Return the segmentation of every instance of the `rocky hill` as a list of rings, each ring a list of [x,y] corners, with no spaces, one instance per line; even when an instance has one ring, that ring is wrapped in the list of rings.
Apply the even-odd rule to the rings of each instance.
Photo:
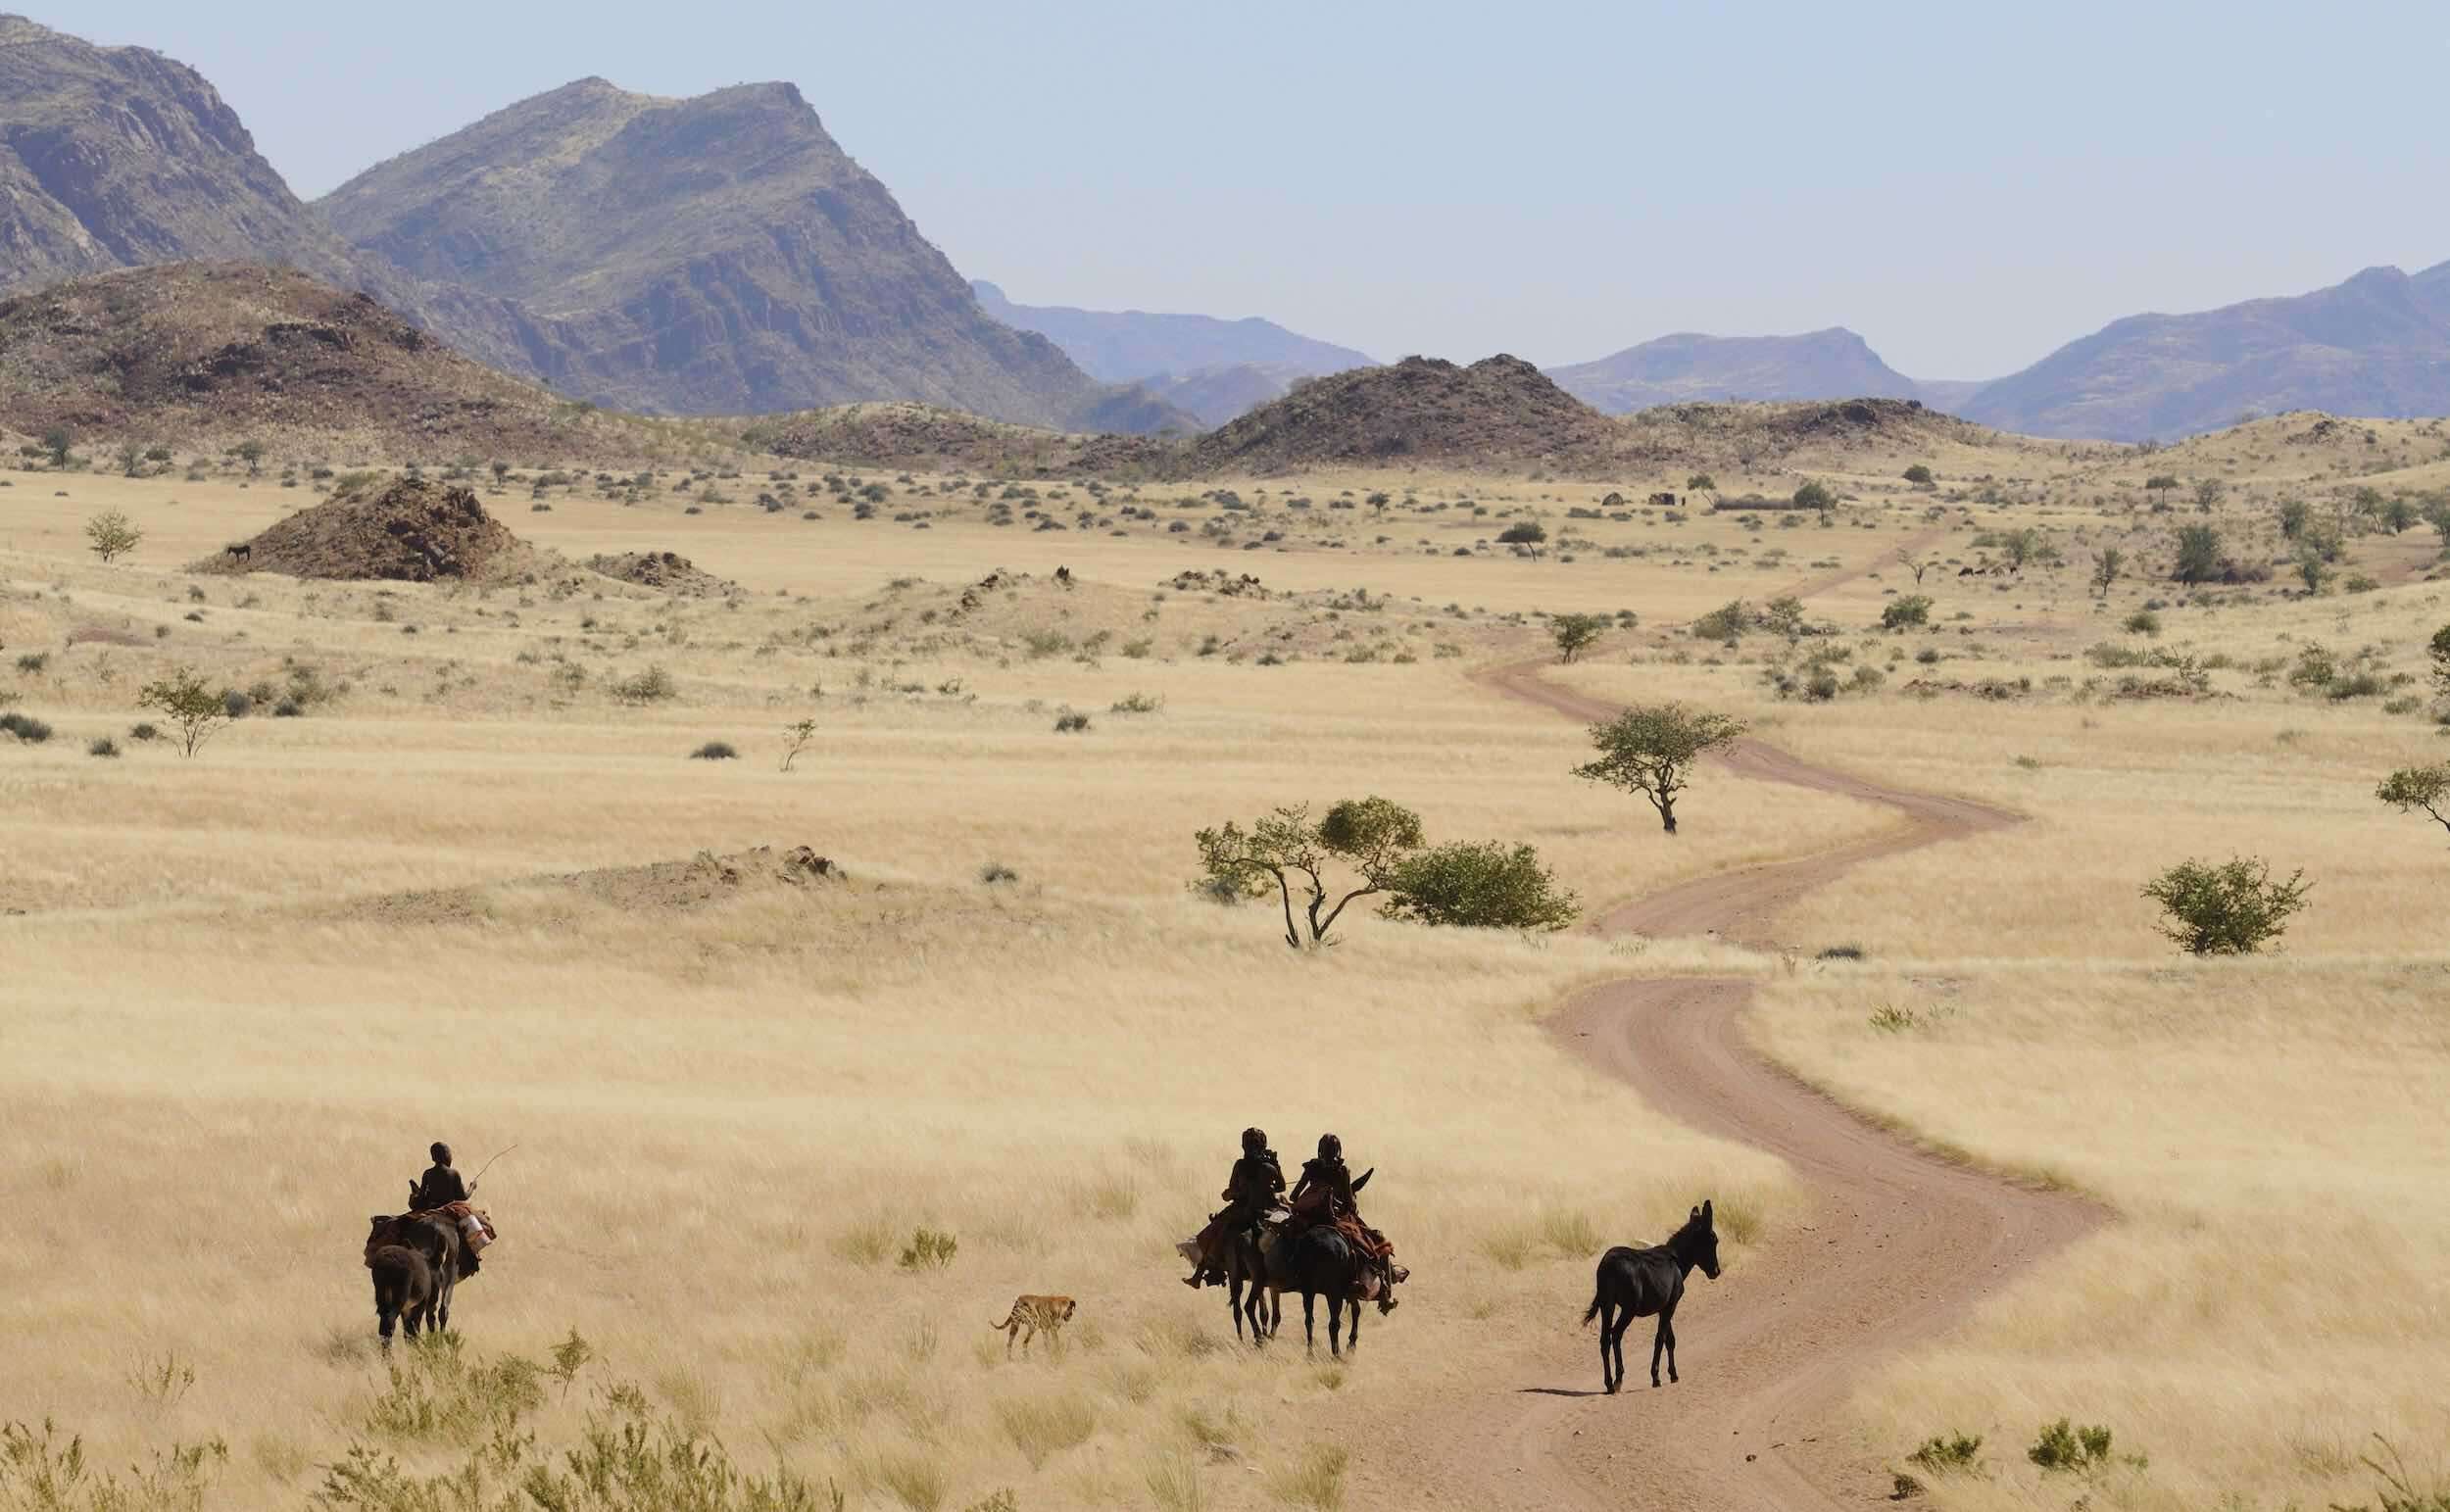
[[[1919,397],[1916,382],[1888,367],[1859,335],[1840,326],[1799,336],[1722,337],[1693,333],[1667,335],[1595,361],[1546,369],[1560,387],[1602,413],[1621,415],[1661,405],[1710,401],[1776,401],[1877,397],[1905,399]]]
[[[2300,296],[2257,300],[2191,315],[2141,315],[2125,318],[2063,348],[2024,371],[1984,386],[1962,408],[1968,418],[2033,435],[2119,440],[2170,439],[2226,427],[2250,415],[2314,409],[2343,415],[2405,417],[2450,414],[2450,262],[2412,276],[2394,268],[2372,268],[2337,285]]]
[[[590,77],[520,103],[358,175],[318,205],[350,243],[423,279],[514,302],[535,317],[525,336],[524,366],[564,393],[641,413],[746,414],[883,397],[921,401],[1013,420],[1060,426],[1112,398],[1044,337],[1015,331],[988,317],[953,267],[903,213],[888,189],[844,153],[792,84],[752,83],[686,100],[649,97]]]
[[[810,462],[1014,477],[1096,475],[1113,477],[1146,476],[1174,471],[1181,449],[1179,443],[1139,436],[1067,432],[1002,422],[936,407],[905,403],[861,403],[768,418],[752,427],[750,438],[762,451]]]
[[[2009,452],[2027,447],[2063,450],[2059,443],[2030,442],[1935,411],[1918,400],[1869,397],[1843,400],[1762,403],[1710,402],[1655,407],[1619,420],[1618,456],[1629,462],[1683,470],[1747,472],[1802,469],[1886,470],[1888,460],[1931,461],[1951,446]]]
[[[298,200],[261,155],[238,118],[199,73],[155,52],[133,47],[102,48],[9,14],[0,18],[0,292],[137,264],[198,258],[275,260],[308,269],[329,282],[348,283],[358,271],[348,249]]]
[[[1196,471],[1270,473],[1325,464],[1488,468],[1598,465],[1615,453],[1619,426],[1562,390],[1529,363],[1500,354],[1464,366],[1439,359],[1412,357],[1391,366],[1348,371],[1310,380],[1289,394],[1199,438],[1188,450],[1188,465]]]
[[[986,313],[1007,325],[1049,336],[1091,375],[1107,382],[1136,383],[1187,410],[1206,425],[1221,424],[1286,392],[1301,378],[1377,365],[1361,352],[1298,334],[1259,317],[1229,320],[1206,316],[1016,305],[994,283],[973,280],[972,287]]]
[[[566,460],[629,457],[639,450],[620,418],[592,414],[453,352],[423,329],[364,294],[340,290],[289,268],[186,262],[78,277],[0,299],[0,426],[35,435],[61,424],[90,444],[132,440],[191,449],[249,440],[307,443],[405,461],[464,455]]]

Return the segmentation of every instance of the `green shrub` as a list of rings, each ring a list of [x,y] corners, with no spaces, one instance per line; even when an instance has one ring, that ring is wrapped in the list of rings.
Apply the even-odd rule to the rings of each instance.
[[[2112,1433],[2108,1428],[2096,1425],[2073,1427],[2065,1417],[2041,1428],[2036,1442],[2027,1450],[2029,1460],[2046,1472],[2086,1471],[2106,1462],[2111,1454]]]
[[[2122,625],[2128,633],[2158,637],[2163,627],[2163,622],[2157,613],[2148,610],[2138,610],[2127,616]]]
[[[1698,638],[1733,643],[1753,624],[1753,615],[1742,600],[1735,600],[1696,618],[1691,624],[1691,633]]]
[[[1908,1457],[1911,1462],[1933,1473],[1967,1472],[1976,1466],[1984,1439],[1982,1435],[1957,1434],[1946,1437],[1932,1437]]]
[[[1916,463],[1906,468],[1903,474],[1904,480],[1917,485],[1927,485],[1934,482],[1934,474],[1932,468],[1926,464]]]
[[[671,676],[660,665],[652,665],[628,677],[615,679],[607,685],[609,691],[617,702],[634,707],[668,700],[675,696],[676,688]]]
[[[1881,616],[1882,628],[1892,631],[1923,626],[1928,623],[1933,601],[1930,597],[1922,595],[1906,595],[1890,601],[1883,609]]]
[[[1509,526],[1495,538],[1502,544],[1520,544],[1535,545],[1544,542],[1548,536],[1544,525],[1532,520],[1523,520]]]
[[[2283,882],[2271,881],[2268,863],[2258,857],[2238,857],[2218,865],[2190,859],[2167,870],[2142,888],[2142,896],[2161,904],[2165,914],[2160,930],[2169,938],[2193,954],[2250,954],[2284,933],[2287,919],[2303,908],[2309,888],[2300,869]]]
[[[1079,711],[1065,711],[1058,714],[1054,726],[1055,733],[1078,733],[1088,731],[1091,727],[1091,717],[1088,713]]]
[[[1115,702],[1110,706],[1110,713],[1125,714],[1152,713],[1161,711],[1164,706],[1163,697],[1134,692]]]
[[[1796,489],[1791,498],[1792,506],[1799,510],[1812,510],[1825,512],[1835,509],[1838,502],[1836,495],[1828,486],[1817,480],[1809,480]]]
[[[1460,842],[1438,846],[1410,854],[1396,864],[1389,883],[1390,901],[1379,910],[1387,917],[1432,925],[1552,931],[1565,928],[1579,915],[1576,895],[1557,886],[1532,846]]]
[[[944,1269],[952,1264],[957,1253],[957,1240],[950,1233],[919,1227],[913,1230],[911,1241],[902,1251],[898,1262],[902,1269],[912,1271]]]
[[[721,741],[710,741],[690,753],[690,758],[705,760],[722,760],[738,758],[738,752],[731,744]]]
[[[24,744],[40,744],[48,741],[54,733],[51,725],[37,718],[12,710],[0,714],[0,731],[8,734]]]
[[[121,755],[121,749],[112,737],[102,736],[90,741],[87,748],[90,756],[102,758],[118,758]]]

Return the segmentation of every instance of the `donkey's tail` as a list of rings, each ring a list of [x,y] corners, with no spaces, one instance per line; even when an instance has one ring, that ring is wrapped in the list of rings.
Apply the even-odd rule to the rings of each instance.
[[[1594,1292],[1594,1295],[1582,1321],[1583,1326],[1588,1327],[1598,1314],[1601,1308],[1601,1300],[1598,1293]]]

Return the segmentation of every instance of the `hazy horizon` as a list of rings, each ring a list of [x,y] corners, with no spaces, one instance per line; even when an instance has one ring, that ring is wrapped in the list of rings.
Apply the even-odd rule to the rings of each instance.
[[[1674,331],[1785,335],[1843,324],[1910,377],[2001,377],[2120,317],[2299,293],[2386,263],[2414,271],[2450,259],[2450,208],[2426,191],[2450,158],[2426,116],[2435,76],[2450,57],[2450,21],[2409,4],[2346,5],[2312,30],[2276,5],[2071,6],[2029,18],[1899,4],[1876,19],[1780,0],[1734,20],[1659,8],[1518,7],[1499,31],[1463,6],[1239,7],[1224,24],[1109,3],[1077,6],[1065,24],[1000,9],[812,13],[761,1],[692,8],[686,32],[642,4],[429,5],[408,29],[289,0],[197,9],[155,0],[86,0],[31,19],[101,43],[150,46],[204,73],[302,198],[521,99],[594,73],[640,92],[685,96],[755,79],[787,78],[964,275],[996,282],[1018,304],[1251,316],[1389,360],[1417,352],[1467,361],[1504,350],[1548,366],[1591,360]]]

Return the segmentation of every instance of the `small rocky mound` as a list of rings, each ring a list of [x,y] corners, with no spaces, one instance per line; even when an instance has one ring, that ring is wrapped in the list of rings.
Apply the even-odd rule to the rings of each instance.
[[[799,413],[759,421],[749,432],[755,445],[777,455],[811,462],[933,471],[962,471],[1000,476],[1146,476],[1164,471],[1178,445],[1140,436],[1068,433],[1008,423],[911,402],[868,402]]]
[[[1987,428],[1941,414],[1912,399],[1860,398],[1840,401],[1757,403],[1700,402],[1663,406],[1640,412],[1621,420],[1630,458],[1653,465],[1706,468],[1721,466],[1763,467],[1836,462],[1854,455],[1951,442],[1980,446],[2002,439]]]
[[[1391,366],[1357,369],[1312,380],[1192,443],[1188,454],[1199,471],[1267,473],[1325,464],[1413,464],[1488,468],[1545,465],[1584,468],[1604,464],[1618,436],[1614,422],[1567,393],[1529,363],[1500,354],[1464,366],[1444,360],[1412,357]]]
[[[1272,597],[1256,576],[1249,573],[1235,574],[1224,569],[1205,570],[1190,569],[1178,574],[1166,584],[1173,591],[1188,593],[1206,593],[1224,597],[1265,600]]]
[[[344,494],[279,521],[250,540],[195,564],[194,570],[232,573],[267,570],[303,578],[426,582],[444,579],[493,579],[532,567],[536,555],[487,512],[472,491],[404,476],[371,493]]]
[[[600,575],[655,590],[689,596],[728,596],[739,591],[737,584],[696,567],[689,560],[669,551],[592,556],[586,565]]]

